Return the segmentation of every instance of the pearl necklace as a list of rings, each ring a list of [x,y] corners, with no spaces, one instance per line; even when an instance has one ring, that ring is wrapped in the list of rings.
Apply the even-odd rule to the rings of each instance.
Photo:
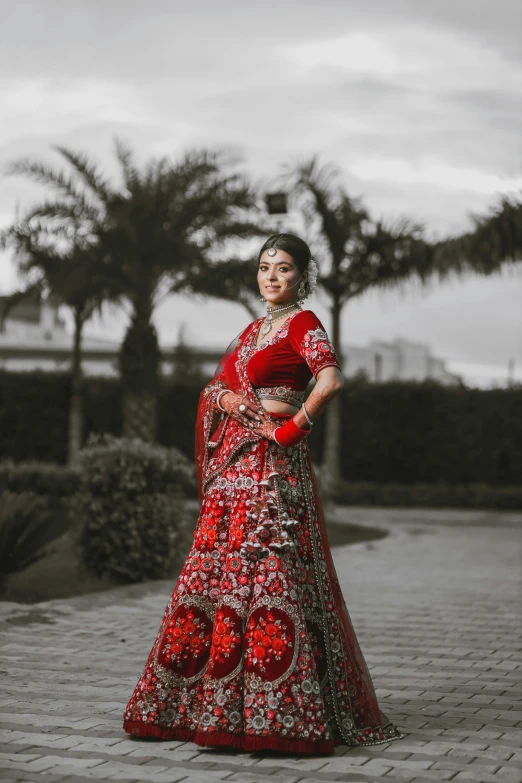
[[[290,304],[273,307],[267,306],[267,315],[263,323],[261,330],[261,335],[266,335],[271,329],[274,321],[278,320],[288,314],[293,309],[299,310],[301,309],[296,302],[291,302]],[[274,316],[274,313],[279,313],[278,315]]]

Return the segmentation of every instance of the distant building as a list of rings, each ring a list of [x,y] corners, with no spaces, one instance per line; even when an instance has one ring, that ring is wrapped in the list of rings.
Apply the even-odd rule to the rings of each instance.
[[[444,384],[449,385],[457,383],[461,380],[459,376],[447,370],[443,359],[433,356],[428,345],[418,342],[397,338],[393,342],[371,341],[368,346],[346,345],[342,347],[343,357],[343,373],[347,378],[362,372],[373,382],[384,382],[392,379],[422,381],[428,379],[432,379]]]
[[[38,369],[46,371],[64,371],[70,366],[73,341],[73,337],[66,329],[66,324],[59,316],[57,303],[50,300],[42,300],[35,296],[20,303],[13,307],[0,330],[0,368],[16,371],[26,371]],[[84,336],[82,343],[82,364],[85,374],[94,375],[116,375],[119,347],[117,343]],[[0,312],[2,312],[6,296],[0,296]]]
[[[58,304],[50,300],[41,300],[36,297],[18,304],[11,310],[0,332],[0,368],[16,371],[40,369],[48,371],[65,370],[70,366],[73,339],[58,313]],[[394,379],[422,381],[431,378],[447,385],[459,382],[460,378],[446,369],[444,360],[433,356],[428,345],[398,338],[392,342],[373,341],[367,346],[343,345],[343,374],[349,378],[363,371],[371,382],[381,382]],[[116,376],[118,372],[119,343],[92,337],[84,336],[82,340],[82,367],[86,375]],[[214,373],[224,349],[194,347],[194,351],[199,360],[203,373],[210,378]],[[171,354],[174,347],[163,348],[162,372],[168,374],[172,369]],[[5,297],[0,296],[0,312]]]

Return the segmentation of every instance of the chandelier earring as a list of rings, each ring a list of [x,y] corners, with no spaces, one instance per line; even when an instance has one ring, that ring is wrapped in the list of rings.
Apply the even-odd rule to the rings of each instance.
[[[302,280],[299,285],[297,292],[298,300],[299,305],[303,305],[302,304],[307,295],[306,282],[306,280]]]

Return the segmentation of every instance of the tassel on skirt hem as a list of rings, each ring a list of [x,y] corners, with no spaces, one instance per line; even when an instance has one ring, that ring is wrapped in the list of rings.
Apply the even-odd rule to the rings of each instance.
[[[173,728],[172,729],[135,722],[125,721],[124,730],[131,735],[143,737],[154,737],[165,740],[176,740],[195,743],[200,746],[212,747],[225,746],[246,751],[267,750],[272,750],[290,753],[311,754],[334,754],[334,739],[314,742],[310,742],[303,740],[288,740],[272,736],[259,736],[239,734],[235,735],[224,732],[215,732],[211,733],[191,731],[187,729]]]

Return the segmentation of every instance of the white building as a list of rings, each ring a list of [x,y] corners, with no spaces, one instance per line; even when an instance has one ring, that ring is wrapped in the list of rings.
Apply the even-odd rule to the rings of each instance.
[[[10,312],[0,329],[0,368],[15,371],[28,371],[38,369],[46,371],[56,371],[65,370],[70,366],[73,338],[66,328],[65,322],[59,317],[57,304],[49,300],[40,300],[36,297],[17,304]],[[117,375],[118,343],[85,336],[82,341],[82,364],[85,374],[96,375]],[[6,297],[0,295],[0,314],[3,309],[3,304]]]
[[[0,368],[16,371],[40,369],[50,371],[65,370],[70,366],[73,337],[66,329],[65,322],[59,317],[57,303],[35,298],[18,304],[9,314],[0,330]],[[445,384],[457,383],[460,378],[447,370],[443,360],[432,355],[428,345],[399,338],[391,342],[373,341],[367,346],[343,345],[343,374],[349,378],[363,371],[370,381],[379,382],[396,379],[421,381],[430,378]],[[92,337],[84,336],[82,340],[82,367],[86,375],[117,376],[119,343]],[[213,374],[223,353],[220,349],[194,346],[205,374],[210,378]],[[163,373],[169,373],[172,368],[169,354],[173,348],[163,348],[165,360],[162,366]],[[0,313],[5,297],[0,296]]]
[[[373,382],[384,382],[392,379],[422,381],[428,379],[432,379],[448,385],[460,382],[460,377],[448,371],[443,359],[433,356],[428,345],[400,338],[396,338],[393,342],[373,341],[367,346],[344,345],[342,349],[343,355],[343,373],[347,378],[362,372]]]

